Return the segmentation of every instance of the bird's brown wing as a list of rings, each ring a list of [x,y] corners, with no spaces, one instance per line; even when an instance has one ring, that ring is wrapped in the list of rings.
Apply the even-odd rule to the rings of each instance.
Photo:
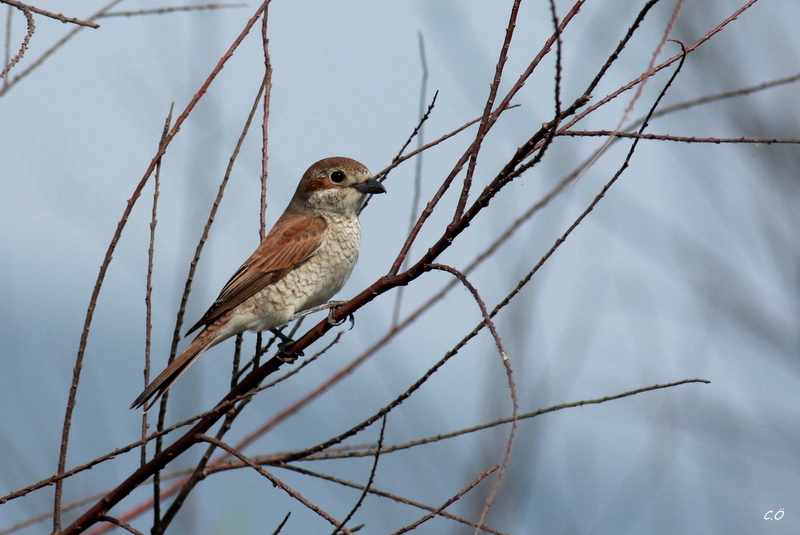
[[[309,259],[319,249],[327,225],[322,218],[292,213],[284,213],[256,250],[237,271],[224,287],[216,300],[200,320],[188,331],[187,335],[202,326],[211,324],[221,316],[254,295],[268,285],[282,278],[294,267]]]

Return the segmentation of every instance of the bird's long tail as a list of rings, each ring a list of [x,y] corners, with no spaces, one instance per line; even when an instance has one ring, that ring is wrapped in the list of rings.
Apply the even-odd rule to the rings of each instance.
[[[149,384],[133,403],[130,408],[134,409],[144,406],[147,411],[172,385],[199,356],[218,341],[218,326],[212,325],[204,329],[180,355],[154,380]]]

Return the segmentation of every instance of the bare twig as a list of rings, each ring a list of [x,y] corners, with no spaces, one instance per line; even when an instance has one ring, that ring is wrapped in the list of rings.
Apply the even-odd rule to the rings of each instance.
[[[17,83],[44,62],[48,58],[79,32],[86,27],[78,25],[43,53],[42,55],[4,85],[0,91],[0,96],[3,95]],[[102,8],[88,19],[89,21],[94,20],[117,4],[123,0],[111,0],[111,2]]]
[[[126,531],[135,535],[143,535],[142,533],[135,529],[127,523],[119,519],[106,515],[102,515],[100,519],[102,521],[107,522],[122,528]]]
[[[495,74],[490,87],[482,117],[479,125],[475,140],[468,150],[469,154],[469,161],[465,177],[463,181],[461,194],[460,194],[451,224],[457,224],[463,214],[468,198],[476,165],[482,142],[491,127],[489,119],[492,112],[505,65],[507,60],[508,52],[516,25],[516,20],[521,0],[514,0],[510,12],[509,21],[505,30],[505,36],[501,48],[499,57],[495,67]]]
[[[284,484],[284,483],[237,450],[226,444],[213,438],[201,434],[200,439],[224,450],[242,461],[266,478],[275,486],[280,488],[292,497],[323,518],[335,526],[340,524],[334,518],[306,499],[301,495]],[[340,531],[352,535],[350,530],[340,525]]]
[[[494,466],[479,475],[474,481],[460,491],[454,496],[446,501],[439,507],[421,518],[415,522],[391,534],[392,535],[400,535],[413,530],[423,523],[437,516],[440,512],[453,503],[457,501],[484,479],[493,472],[498,469],[498,466]],[[475,529],[482,529],[479,527]]]
[[[430,103],[424,113],[422,112],[425,100],[421,100],[420,109],[420,118],[417,124],[396,155],[393,159],[391,164],[378,173],[374,175],[378,180],[382,182],[386,179],[389,172],[401,163],[415,154],[419,154],[424,149],[420,148],[407,155],[403,156],[403,152],[415,137],[423,131],[424,124],[428,119],[435,105],[438,95],[438,90],[434,95]],[[460,128],[444,136],[429,146],[432,146],[456,134],[464,129],[472,123],[468,123]],[[372,197],[370,193],[360,208],[359,215],[366,208]]]
[[[652,72],[646,72],[585,109],[561,128],[564,130],[570,129],[576,123],[597,109],[639,84],[646,79],[666,68],[677,61],[682,61],[685,55],[691,52],[720,32],[729,24],[735,20],[743,13],[759,0],[748,0],[745,4],[704,36],[692,44],[685,47],[682,52],[666,60],[653,69]],[[652,3],[659,1],[657,0],[651,0],[648,6]]]
[[[427,73],[427,65],[423,62],[423,74],[420,95],[420,118],[417,124],[405,142],[392,161],[393,163],[398,161],[407,147],[408,147],[413,139],[423,132],[424,125],[434,108],[438,97],[438,91],[436,91],[426,110],[424,104],[426,100]],[[425,62],[424,45],[420,33],[421,61]],[[385,177],[385,173],[382,172],[375,176]]]
[[[427,86],[429,72],[425,53],[424,40],[422,32],[418,32],[419,49],[422,72],[422,77],[420,87],[419,110],[419,115],[426,119],[432,108],[436,98],[437,92],[428,109],[428,113],[424,113],[426,100]],[[410,233],[418,216],[421,193],[421,180],[423,155],[421,152],[415,161],[414,184],[414,188],[410,212],[408,232]],[[392,326],[396,325],[399,319],[400,312],[404,293],[404,287],[400,287],[397,292],[392,317]],[[420,150],[424,143],[424,119],[418,127],[419,133],[417,137],[417,150]],[[403,152],[408,144],[407,142],[393,161],[397,161],[401,157]],[[405,262],[401,267],[402,270],[405,266]]]
[[[13,8],[9,6],[6,11],[6,21],[4,45],[4,59],[2,64],[6,66],[10,65],[11,55],[11,45]],[[2,77],[4,89],[7,84],[7,80],[4,76]]]
[[[689,384],[697,383],[710,384],[708,380],[696,378],[697,379],[685,379],[670,383],[652,385],[621,393],[593,399],[583,400],[560,404],[520,415],[516,418],[519,421],[570,408],[581,407],[588,405],[601,404],[606,402],[625,398],[647,392]],[[453,438],[513,422],[515,418],[509,417],[471,427],[462,429],[449,433],[440,434],[392,446],[384,447],[382,451],[383,455],[398,451]],[[342,458],[369,457],[376,453],[372,447],[358,451],[354,451],[331,453],[320,453],[304,458],[304,461],[326,460]],[[280,462],[273,456],[268,458],[270,463]],[[263,464],[268,460],[256,457],[257,462]]]
[[[261,184],[261,198],[259,212],[259,233],[260,241],[264,239],[266,231],[267,190],[268,172],[268,127],[270,108],[270,100],[272,84],[272,67],[269,50],[269,40],[267,34],[269,9],[264,11],[262,22],[262,46],[263,50],[265,71],[262,128],[262,165],[260,178]]]
[[[361,506],[369,491],[375,477],[379,458],[380,458],[380,450],[383,442],[386,423],[386,416],[384,415],[381,426],[378,443],[375,454],[372,468],[366,485],[365,485],[362,493],[354,506],[345,518],[339,525],[335,527],[331,535],[336,535],[351,519],[356,512]]]
[[[144,387],[148,385],[150,380],[152,315],[152,280],[154,259],[155,234],[157,223],[158,203],[160,183],[161,162],[158,162],[154,176],[154,188],[152,209],[151,214],[146,283],[145,305],[146,309],[145,330],[145,361],[143,373]],[[163,129],[160,144],[163,144],[171,123],[174,106],[174,101],[170,107],[169,113]],[[143,439],[147,437],[148,423],[147,413],[145,410],[142,415],[142,430],[141,435]],[[141,465],[146,464],[146,444],[142,444],[141,454]]]
[[[469,290],[480,309],[485,325],[489,328],[501,357],[506,372],[512,405],[512,426],[502,462],[498,475],[493,485],[478,523],[480,527],[487,515],[509,463],[514,440],[518,426],[517,422],[519,406],[510,360],[503,346],[502,341],[484,303],[477,290],[469,281],[464,274],[450,266],[439,264],[430,264],[430,269],[442,270],[452,274]],[[476,533],[480,530],[476,527]]]
[[[793,83],[800,80],[800,72],[793,75],[761,83],[754,86],[744,87],[738,89],[710,95],[686,101],[670,106],[663,107],[652,115],[652,118],[660,117],[664,115],[696,106],[735,97],[743,96],[778,86]]]
[[[99,28],[99,25],[95,23],[82,20],[50,12],[46,10],[30,5],[24,4],[15,0],[0,0],[0,2],[19,9],[25,12],[29,11],[38,14],[57,20],[63,23],[69,23],[92,28]]]
[[[800,139],[795,138],[787,139],[774,138],[766,139],[745,137],[735,138],[699,137],[687,136],[676,136],[664,134],[647,134],[639,132],[627,132],[606,130],[584,131],[567,130],[557,134],[561,136],[584,137],[609,137],[667,141],[690,143],[733,144],[800,144]]]
[[[619,131],[627,121],[636,103],[640,98],[646,85],[649,80],[655,73],[655,63],[663,48],[667,41],[677,19],[683,4],[683,0],[678,0],[675,5],[672,15],[666,26],[658,45],[652,54],[647,69],[643,75],[642,81],[637,87],[636,91],[624,111],[614,131]],[[596,153],[597,158],[614,142],[614,137],[609,137]],[[583,166],[581,174],[586,172],[594,165],[594,160],[590,160],[587,165]]]
[[[10,51],[10,43],[11,13],[9,8],[7,23],[6,62],[4,69],[0,74],[0,78],[4,80],[4,90],[7,85],[5,76],[10,70],[23,56],[27,48],[35,30],[35,24],[33,16],[31,14],[32,8],[28,6],[11,3],[9,7],[16,7],[20,9],[26,17],[27,25],[27,32],[21,44],[18,52],[13,58],[9,59]]]
[[[282,522],[278,525],[276,529],[273,533],[272,535],[278,535],[283,528],[287,522],[291,515],[291,512],[287,512]]]
[[[478,117],[464,124],[458,128],[425,145],[406,154],[398,158],[385,168],[374,175],[377,177],[384,177],[393,169],[407,160],[423,152],[456,135],[479,121],[481,117]],[[517,105],[509,107],[512,108],[517,107]]]
[[[553,245],[528,274],[520,280],[516,288],[503,299],[495,308],[492,312],[492,317],[501,309],[507,305],[510,301],[527,283],[531,278],[552,255],[564,242],[572,232],[595,207],[627,167],[631,157],[635,151],[639,139],[635,139],[623,163],[614,175],[606,184],[590,204]],[[680,70],[683,64],[682,60],[678,67],[672,75],[660,93],[647,115],[647,117],[641,126],[639,131],[642,132],[648,125],[648,119],[653,113]],[[465,340],[470,338],[476,334],[478,330],[473,330]]]
[[[126,17],[155,14],[163,14],[177,12],[211,10],[215,10],[227,8],[232,8],[247,7],[248,4],[244,3],[226,4],[212,3],[210,4],[200,5],[180,6],[138,10],[113,12],[104,14],[96,18]]]
[[[278,464],[277,466],[281,468],[353,488],[361,490],[367,489],[368,487],[328,475],[287,464]],[[433,512],[437,509],[415,501],[371,487],[367,490],[371,494],[389,499],[402,504],[410,505],[417,508]],[[438,510],[436,514],[438,515],[472,527],[478,527],[478,524],[467,519],[452,514],[442,510]],[[502,533],[486,526],[481,526],[481,530],[496,535],[506,535]],[[219,467],[221,469],[228,469],[233,468],[233,464]],[[253,458],[254,461],[258,462],[258,458]]]

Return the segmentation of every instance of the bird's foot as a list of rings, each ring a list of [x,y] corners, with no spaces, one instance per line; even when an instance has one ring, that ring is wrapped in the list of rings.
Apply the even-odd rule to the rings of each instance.
[[[276,356],[278,359],[290,364],[294,363],[298,357],[304,356],[304,352],[302,350],[291,353],[288,350],[288,346],[295,342],[294,340],[277,329],[271,331],[275,336],[281,340],[277,345],[279,351]]]
[[[353,328],[355,323],[354,314],[350,313],[345,317],[335,320],[334,320],[332,316],[336,308],[347,302],[345,301],[332,301],[326,304],[330,305],[330,309],[327,320],[329,324],[333,326],[337,326],[342,325],[348,318],[351,324],[349,329]]]

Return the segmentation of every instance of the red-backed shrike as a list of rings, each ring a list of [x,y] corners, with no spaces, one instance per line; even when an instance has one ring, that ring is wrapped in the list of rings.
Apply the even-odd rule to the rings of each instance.
[[[226,284],[218,297],[201,319],[187,333],[203,328],[189,346],[140,394],[131,407],[151,406],[203,352],[226,339],[248,330],[255,332],[274,329],[287,323],[295,314],[325,303],[340,290],[350,275],[358,257],[361,233],[358,215],[367,194],[385,193],[385,189],[360,162],[344,157],[334,157],[318,161],[305,172],[290,203],[260,245]]]

